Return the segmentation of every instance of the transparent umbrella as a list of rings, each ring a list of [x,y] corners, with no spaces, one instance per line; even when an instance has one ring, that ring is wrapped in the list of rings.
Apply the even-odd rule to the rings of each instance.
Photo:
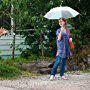
[[[64,19],[72,18],[78,15],[80,13],[75,10],[67,6],[64,7],[60,6],[62,7],[57,7],[53,8],[48,12],[46,13],[44,17],[48,19],[55,19],[66,18]]]

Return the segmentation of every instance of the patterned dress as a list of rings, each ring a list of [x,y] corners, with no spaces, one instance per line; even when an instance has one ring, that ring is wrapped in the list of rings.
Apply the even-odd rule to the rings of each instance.
[[[65,34],[65,32],[62,32],[61,40],[59,42],[58,39],[56,40],[57,42],[57,52],[56,56],[58,56],[58,54],[61,58],[65,58],[70,56],[70,49],[69,40],[68,31],[67,29]],[[59,29],[57,29],[56,34],[57,38],[58,36],[60,32],[60,27]],[[69,32],[70,32],[70,31],[69,30]]]

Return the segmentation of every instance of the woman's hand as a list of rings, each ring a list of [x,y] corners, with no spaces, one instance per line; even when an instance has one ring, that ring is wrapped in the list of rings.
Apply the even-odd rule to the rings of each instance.
[[[61,30],[58,36],[58,41],[62,40],[61,39],[61,35],[62,33]]]
[[[63,27],[61,27],[61,32],[65,32],[65,28]]]
[[[62,32],[65,32],[66,29],[63,27],[61,27],[61,30],[58,37],[58,41],[60,41],[61,40]]]

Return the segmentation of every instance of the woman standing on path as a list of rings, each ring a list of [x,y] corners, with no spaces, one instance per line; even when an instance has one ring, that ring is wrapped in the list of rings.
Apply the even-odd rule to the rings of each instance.
[[[69,40],[70,36],[70,32],[67,28],[67,24],[66,19],[62,18],[58,20],[59,22],[59,26],[60,24],[61,28],[57,29],[56,33],[57,39],[57,50],[56,59],[52,69],[51,72],[50,80],[53,80],[57,70],[58,66],[59,65],[61,60],[62,60],[61,68],[60,69],[60,75],[61,79],[67,80],[68,79],[64,76],[64,72],[67,58],[70,56],[70,46],[69,42],[70,38]]]

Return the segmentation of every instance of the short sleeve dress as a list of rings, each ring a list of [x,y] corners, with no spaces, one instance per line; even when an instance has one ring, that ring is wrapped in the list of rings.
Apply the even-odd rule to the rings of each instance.
[[[70,47],[69,40],[68,31],[67,29],[65,34],[65,32],[62,32],[62,37],[60,41],[59,42],[57,38],[56,38],[57,40],[56,39],[57,43],[57,52],[56,56],[58,56],[58,54],[61,58],[65,58],[70,56]],[[57,36],[58,38],[58,36],[60,32],[60,27],[58,30],[57,28],[56,35]]]

